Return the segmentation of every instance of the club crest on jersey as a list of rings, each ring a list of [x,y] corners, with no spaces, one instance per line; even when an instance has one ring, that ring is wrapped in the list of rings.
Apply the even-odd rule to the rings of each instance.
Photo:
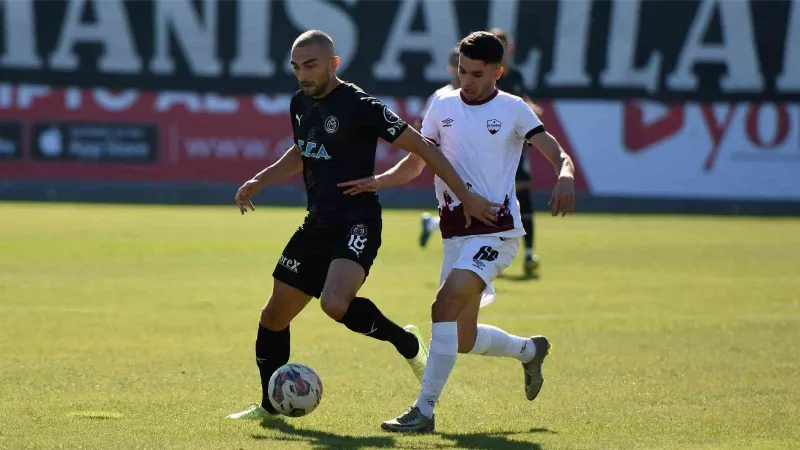
[[[367,235],[367,229],[365,225],[361,224],[357,224],[352,227],[350,231],[350,234],[355,236],[364,237]]]
[[[324,126],[325,130],[330,134],[331,134],[335,133],[338,129],[339,127],[339,123],[338,119],[334,116],[329,116],[325,121]]]
[[[397,115],[386,106],[384,106],[383,112],[384,118],[387,122],[392,124],[398,122],[400,119]]]
[[[487,128],[490,133],[494,135],[495,134],[500,130],[502,124],[499,120],[493,119],[487,121]]]

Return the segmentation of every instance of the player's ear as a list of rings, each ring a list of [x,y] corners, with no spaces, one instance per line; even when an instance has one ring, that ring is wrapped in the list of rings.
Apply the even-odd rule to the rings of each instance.
[[[498,65],[498,67],[496,73],[496,79],[500,79],[504,72],[504,68],[502,65]]]
[[[331,61],[331,65],[332,69],[336,70],[337,69],[339,65],[341,60],[340,57],[334,55]]]

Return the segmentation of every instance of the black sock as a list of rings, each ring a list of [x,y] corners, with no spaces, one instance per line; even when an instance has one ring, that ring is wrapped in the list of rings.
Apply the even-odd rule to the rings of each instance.
[[[260,373],[262,389],[262,400],[261,404],[266,410],[272,414],[278,414],[269,401],[268,392],[269,381],[273,373],[280,367],[288,362],[290,353],[290,330],[288,326],[283,331],[271,331],[259,325],[255,349],[256,361]]]
[[[401,355],[408,359],[415,357],[419,350],[419,345],[415,336],[385,317],[374,303],[368,299],[355,296],[345,314],[339,322],[345,325],[348,329],[375,339],[392,343]]]
[[[524,229],[526,233],[524,238],[525,249],[533,249],[534,236],[533,217],[533,205],[530,196],[530,191],[527,189],[522,189],[517,191],[517,197],[520,205],[521,221]]]

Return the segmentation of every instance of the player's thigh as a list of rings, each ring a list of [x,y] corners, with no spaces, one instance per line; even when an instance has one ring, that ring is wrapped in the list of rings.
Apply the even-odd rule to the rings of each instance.
[[[495,292],[493,282],[503,270],[510,266],[519,248],[519,238],[515,237],[507,238],[492,236],[473,236],[465,238],[459,252],[458,260],[454,263],[453,268],[471,272],[483,280],[485,288],[480,294],[482,307],[494,302]]]
[[[320,232],[299,228],[290,239],[280,256],[273,272],[274,279],[300,291],[311,297],[319,298],[326,278],[333,248],[332,240],[329,233]]]
[[[265,328],[272,331],[280,331],[286,328],[291,322],[307,305],[312,297],[306,293],[275,278],[271,296],[261,313],[260,325]]]
[[[364,270],[364,276],[367,277],[374,262],[377,256],[382,243],[382,220],[378,217],[354,221],[346,224],[340,227],[336,236],[333,251],[332,259],[344,259],[352,261],[361,266]]]
[[[437,295],[432,308],[432,316],[433,322],[447,322],[456,321],[462,312],[471,302],[475,302],[479,303],[481,294],[484,289],[486,284],[482,278],[472,271],[456,267],[451,270],[447,276]]]
[[[360,221],[342,227],[336,236],[330,264],[322,292],[322,307],[330,316],[338,320],[343,315],[352,300],[365,281],[376,258],[381,244],[382,224],[380,218]]]

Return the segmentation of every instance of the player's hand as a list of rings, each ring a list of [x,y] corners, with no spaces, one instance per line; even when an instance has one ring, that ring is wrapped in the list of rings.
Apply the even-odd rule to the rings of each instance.
[[[571,216],[574,212],[575,206],[574,179],[571,177],[562,177],[558,179],[550,201],[548,204],[551,208],[551,212],[552,216],[557,216],[560,212],[564,218],[568,212]]]
[[[255,209],[251,199],[261,190],[261,186],[257,180],[249,180],[238,189],[235,198],[235,203],[243,216],[247,211],[248,207],[253,211]]]
[[[376,175],[375,176],[365,178],[339,183],[336,185],[341,188],[349,188],[344,191],[344,195],[356,195],[365,192],[376,192],[381,186],[381,181]]]
[[[472,217],[487,225],[494,226],[497,219],[497,215],[496,208],[503,208],[503,205],[491,202],[483,197],[470,191],[465,199],[461,199],[464,211],[465,221],[465,228],[471,227]]]

